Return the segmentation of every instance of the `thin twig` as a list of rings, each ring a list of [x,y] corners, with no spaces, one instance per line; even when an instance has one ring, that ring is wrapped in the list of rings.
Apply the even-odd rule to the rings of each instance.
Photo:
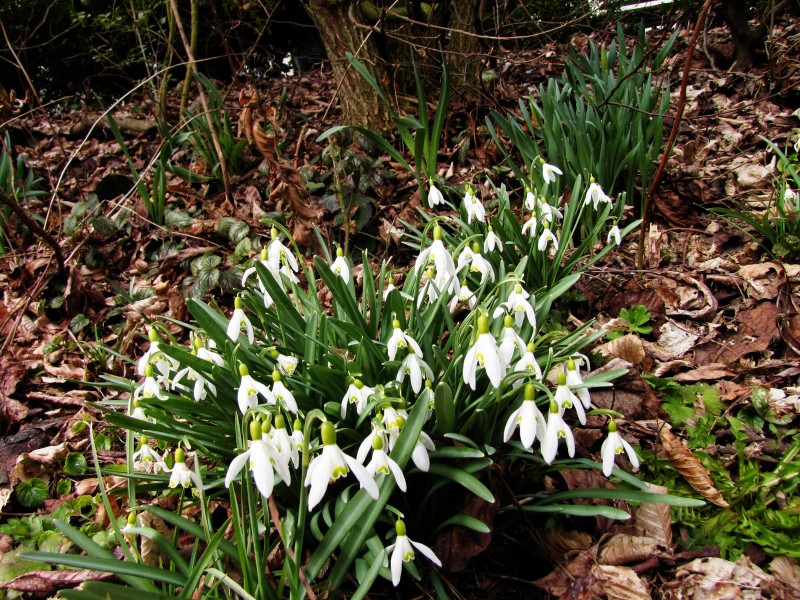
[[[41,238],[46,243],[52,248],[57,264],[59,277],[66,278],[66,267],[62,250],[58,242],[48,232],[43,229],[41,225],[31,218],[13,197],[0,190],[0,201],[7,206],[24,222],[27,227]]]
[[[683,72],[678,103],[674,123],[660,163],[645,200],[645,207],[640,230],[639,245],[637,253],[637,268],[642,270],[644,257],[644,245],[654,206],[653,197],[663,174],[673,146],[677,137],[686,103],[689,78],[689,72],[695,48],[705,20],[706,15],[713,0],[706,0],[699,14],[692,37],[688,47]]]

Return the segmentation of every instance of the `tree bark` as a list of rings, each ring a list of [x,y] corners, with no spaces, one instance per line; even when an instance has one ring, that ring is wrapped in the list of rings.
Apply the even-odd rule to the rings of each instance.
[[[383,74],[385,70],[376,47],[370,35],[370,31],[353,20],[360,18],[360,12],[352,1],[332,0],[303,0],[303,5],[318,31],[332,66],[333,74],[338,86],[338,96],[342,111],[343,124],[361,126],[374,131],[387,131],[390,126],[387,110],[376,91],[364,80],[350,64],[346,56],[348,52],[357,57],[371,73],[379,85],[383,86]]]
[[[452,19],[451,26],[453,30],[448,48],[450,56],[450,65],[454,97],[461,101],[472,103],[479,99],[481,88],[480,80],[481,68],[481,61],[479,56],[480,46],[478,38],[475,34],[478,15],[477,0],[456,0],[452,5]]]
[[[756,62],[758,50],[763,50],[766,33],[766,28],[762,26],[753,31],[749,24],[749,3],[745,0],[728,0],[723,3],[722,15],[730,31],[735,48],[734,62],[730,68],[735,71],[743,70]]]

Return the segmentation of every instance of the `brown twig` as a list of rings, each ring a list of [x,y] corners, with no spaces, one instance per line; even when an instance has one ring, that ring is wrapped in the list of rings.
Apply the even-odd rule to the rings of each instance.
[[[694,31],[688,47],[683,71],[678,103],[674,123],[659,166],[645,200],[645,206],[640,231],[639,244],[637,254],[637,267],[640,271],[643,267],[644,251],[644,243],[652,216],[654,203],[652,199],[660,181],[665,169],[679,130],[683,112],[686,104],[689,72],[695,48],[705,20],[706,15],[713,0],[706,0],[698,16]]]
[[[1,190],[0,191],[0,201],[11,209],[25,224],[28,228],[36,234],[52,248],[57,264],[59,277],[66,278],[66,267],[62,250],[58,242],[48,232],[43,229],[41,225],[31,218],[18,203],[16,200]]]

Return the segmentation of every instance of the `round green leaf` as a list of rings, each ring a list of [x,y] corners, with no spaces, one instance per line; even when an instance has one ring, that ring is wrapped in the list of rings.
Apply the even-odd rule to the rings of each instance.
[[[87,469],[87,461],[83,454],[76,452],[72,452],[67,455],[64,466],[64,472],[73,475],[84,475]]]
[[[47,484],[42,480],[38,478],[34,478],[27,481],[19,483],[16,487],[15,492],[17,499],[21,505],[27,508],[37,508],[43,505],[44,501],[49,498],[49,492]]]
[[[73,488],[73,482],[68,479],[61,479],[57,484],[56,488],[56,492],[59,497],[65,496],[71,493]]]

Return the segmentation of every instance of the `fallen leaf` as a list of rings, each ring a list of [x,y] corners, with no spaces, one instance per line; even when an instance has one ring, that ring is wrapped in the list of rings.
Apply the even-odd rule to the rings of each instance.
[[[684,356],[687,352],[693,348],[702,334],[694,330],[697,326],[688,323],[684,324],[679,324],[673,320],[669,319],[660,327],[660,334],[657,341],[658,346],[666,350],[671,354],[673,358],[678,358]]]
[[[700,558],[678,568],[676,578],[680,583],[678,590],[683,598],[702,598],[706,600],[726,600],[730,598],[772,598],[771,592],[779,590],[780,586],[776,580],[754,564],[744,555],[735,563],[720,558],[712,557]]]
[[[644,502],[635,510],[635,520],[634,525],[637,531],[656,540],[662,545],[668,548],[672,547],[671,509],[670,505],[651,502]],[[670,492],[667,487],[647,483],[647,493],[666,494]]]
[[[580,554],[565,565],[559,566],[547,576],[533,582],[538,587],[559,598],[568,598],[572,600],[594,600],[602,596],[603,591],[592,575],[592,568],[597,564],[597,546],[593,546]]]
[[[602,565],[592,565],[591,573],[606,595],[609,600],[649,600],[652,596],[645,583],[632,569],[625,567]]]
[[[599,562],[605,565],[622,565],[642,561],[653,556],[657,550],[660,543],[655,538],[647,536],[637,536],[620,533],[614,535],[605,542],[602,547],[598,556]]]
[[[774,299],[779,295],[781,287],[786,283],[787,277],[785,270],[778,264],[773,262],[768,262],[764,263],[757,263],[741,266],[737,274],[742,277],[744,283],[744,287],[748,297],[755,300]]]
[[[86,581],[107,581],[116,577],[114,573],[84,569],[60,569],[56,571],[35,571],[26,573],[15,578],[10,582],[0,585],[0,588],[40,594],[53,594],[65,588],[75,587]]]
[[[784,556],[779,556],[770,563],[769,571],[778,580],[793,591],[796,597],[800,597],[800,561],[795,558],[791,558]]]
[[[595,348],[595,351],[605,358],[615,357],[632,364],[636,366],[642,366],[646,358],[641,338],[633,334],[628,334],[610,341]]]
[[[764,301],[753,308],[739,312],[736,317],[738,332],[731,338],[721,342],[717,341],[699,346],[695,349],[694,357],[697,364],[704,364],[720,362],[734,362],[749,354],[766,350],[778,334],[778,326],[779,310],[773,302]]]
[[[666,455],[690,485],[694,489],[713,504],[725,508],[730,506],[714,486],[708,471],[700,462],[698,458],[670,431],[668,427],[664,426],[660,430],[660,438]]]
[[[455,526],[445,530],[436,539],[435,552],[442,562],[444,569],[448,572],[457,572],[463,570],[471,559],[486,550],[490,545],[492,538],[492,533],[480,533],[461,526]],[[471,493],[457,512],[476,518],[491,528],[494,519],[499,509],[499,502],[489,503]]]
[[[690,371],[680,373],[674,376],[674,380],[683,383],[688,383],[702,381],[711,381],[733,377],[735,374],[722,363],[705,364]]]

